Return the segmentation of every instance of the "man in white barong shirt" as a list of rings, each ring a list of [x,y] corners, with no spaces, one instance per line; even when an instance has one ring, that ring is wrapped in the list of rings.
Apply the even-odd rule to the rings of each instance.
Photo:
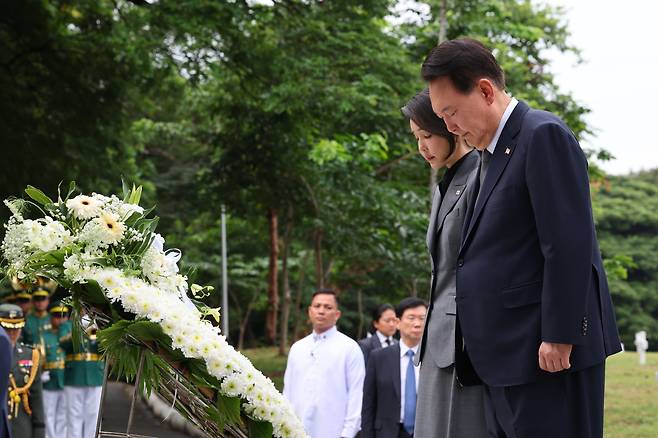
[[[365,374],[364,358],[357,342],[337,330],[336,323],[341,314],[335,292],[329,289],[320,289],[314,293],[308,313],[314,330],[311,334],[293,344],[290,350],[284,378],[284,396],[289,400],[311,438],[352,438],[360,431],[363,383]]]

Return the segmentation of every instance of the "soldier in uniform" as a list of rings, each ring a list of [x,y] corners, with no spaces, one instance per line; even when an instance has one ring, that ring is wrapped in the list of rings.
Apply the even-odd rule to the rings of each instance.
[[[91,438],[95,437],[97,419],[100,406],[105,363],[99,354],[96,336],[96,326],[91,324],[89,317],[85,315],[82,319],[82,324],[85,329],[83,340],[78,346],[72,340],[70,334],[62,338],[60,344],[66,355],[65,365],[64,388],[68,407],[67,424],[68,436],[78,438]]]
[[[2,294],[2,297],[0,298],[3,303],[14,304],[15,304],[16,299],[16,295],[14,291],[10,291]]]
[[[14,295],[14,304],[20,307],[24,316],[28,314],[32,310],[32,305],[31,294],[26,290],[18,290]],[[21,330],[21,336],[18,342],[27,345],[33,345],[33,340],[28,332],[24,330]]]
[[[43,341],[42,337],[43,333],[51,329],[51,318],[48,312],[49,300],[50,295],[48,291],[44,289],[36,289],[32,294],[33,309],[26,315],[26,323],[24,331],[33,344],[40,346],[42,355],[46,353],[43,347]]]
[[[51,328],[43,332],[42,337],[46,356],[43,375],[42,373],[44,406],[46,421],[46,438],[65,438],[67,431],[66,425],[67,419],[67,407],[64,389],[65,355],[59,340],[71,334],[71,324],[68,320],[68,308],[56,300],[51,305],[49,309],[51,320]]]
[[[0,323],[7,333],[13,346],[13,359],[9,377],[7,409],[12,438],[45,438],[45,431],[41,383],[40,376],[40,368],[41,356],[38,350],[17,341],[25,324],[24,314],[21,308],[12,304],[1,304],[0,309]]]

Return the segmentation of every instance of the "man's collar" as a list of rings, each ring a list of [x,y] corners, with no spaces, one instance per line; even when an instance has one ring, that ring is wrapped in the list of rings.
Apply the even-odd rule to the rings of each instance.
[[[505,110],[502,116],[497,129],[494,136],[489,144],[485,149],[493,155],[498,141],[504,127],[512,113],[515,108],[519,102],[516,98],[512,97]]]
[[[399,342],[400,348],[400,356],[401,358],[405,356],[408,350],[410,350],[414,351],[414,356],[418,351],[419,344],[411,348],[406,345],[402,339],[401,338]]]
[[[334,326],[327,330],[321,333],[317,333],[313,330],[312,336],[314,341],[317,341],[327,339],[337,332],[337,328],[334,324]]]
[[[380,342],[380,344],[383,344],[387,339],[391,339],[387,337],[379,331],[377,330],[375,333]]]

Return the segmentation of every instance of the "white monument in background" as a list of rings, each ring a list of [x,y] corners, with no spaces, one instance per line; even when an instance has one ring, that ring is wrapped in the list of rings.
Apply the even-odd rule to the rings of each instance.
[[[637,351],[639,355],[639,362],[642,366],[646,364],[646,352],[648,348],[648,343],[646,331],[640,331],[635,334],[635,339],[634,343]]]

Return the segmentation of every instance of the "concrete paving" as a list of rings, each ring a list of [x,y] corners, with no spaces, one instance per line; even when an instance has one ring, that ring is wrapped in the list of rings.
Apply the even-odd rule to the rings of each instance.
[[[125,433],[128,421],[131,401],[131,395],[130,390],[133,388],[124,384],[115,382],[108,382],[103,408],[103,414],[102,431],[119,432]],[[131,434],[135,434],[149,436],[157,438],[189,438],[189,435],[173,430],[165,423],[161,420],[155,417],[143,402],[138,401],[135,406],[135,411],[133,417],[133,424],[131,430]],[[103,433],[99,437],[104,438]]]

